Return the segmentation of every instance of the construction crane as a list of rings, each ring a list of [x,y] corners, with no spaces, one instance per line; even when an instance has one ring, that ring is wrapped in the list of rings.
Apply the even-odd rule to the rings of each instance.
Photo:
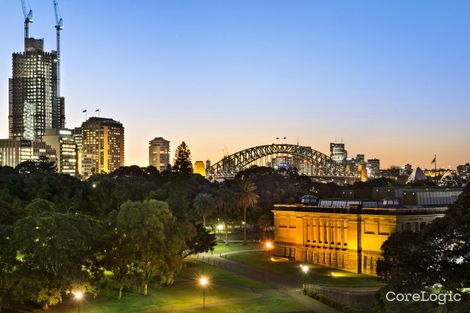
[[[60,13],[59,7],[58,0],[53,0],[54,9],[56,22],[55,26],[56,30],[56,34],[57,56],[57,64],[56,81],[57,79],[56,86],[57,89],[56,94],[58,96],[60,96],[60,62],[61,58],[60,53],[60,33],[62,29],[63,31],[63,20]]]
[[[33,12],[31,8],[28,0],[21,0],[22,4],[22,8],[24,17],[25,18],[24,23],[24,35],[25,39],[29,38],[29,24],[32,23],[33,23]]]

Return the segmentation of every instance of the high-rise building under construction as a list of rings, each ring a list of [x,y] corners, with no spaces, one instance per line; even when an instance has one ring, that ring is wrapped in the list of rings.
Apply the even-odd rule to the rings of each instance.
[[[12,77],[9,81],[9,137],[13,139],[42,140],[45,133],[46,129],[52,128],[61,129],[65,127],[64,97],[60,97],[59,90],[58,63],[58,55],[56,51],[48,52],[44,51],[44,39],[25,38],[25,52],[13,53],[13,66]]]

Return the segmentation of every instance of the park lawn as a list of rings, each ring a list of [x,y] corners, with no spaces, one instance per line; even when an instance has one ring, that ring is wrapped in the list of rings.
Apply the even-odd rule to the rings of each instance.
[[[202,291],[197,284],[197,277],[204,275],[210,278],[210,283],[206,290],[206,304],[208,308],[203,312],[223,312],[226,308],[230,313],[243,312],[248,307],[252,307],[254,313],[261,306],[271,306],[271,300],[280,302],[291,307],[296,307],[297,304],[285,300],[280,297],[271,299],[261,299],[262,291],[270,287],[265,284],[210,265],[198,263],[192,259],[185,261],[186,268],[179,275],[174,285],[169,287],[160,287],[150,284],[149,295],[146,297],[136,290],[125,292],[121,301],[117,300],[117,290],[103,290],[94,300],[89,295],[87,301],[81,302],[80,311],[90,313],[149,313],[163,311],[181,312],[198,311],[202,303]],[[52,313],[76,313],[78,308],[76,303],[71,299],[48,311]],[[271,311],[266,308],[261,308],[259,312]]]
[[[247,235],[247,241],[250,242],[255,242],[262,241],[266,238],[265,237],[262,233],[248,232]],[[242,241],[243,239],[243,232],[237,231],[232,231],[234,232],[229,232],[228,236],[228,240],[231,241]],[[217,242],[221,243],[225,242],[225,232],[217,233],[219,232],[215,233],[216,239]]]
[[[285,297],[276,295],[247,301],[246,302],[236,303],[224,306],[211,306],[209,303],[206,309],[199,308],[191,310],[172,311],[174,312],[183,313],[189,312],[225,313],[264,313],[268,312],[272,313],[293,312],[305,312],[305,307],[291,300],[285,299]]]
[[[327,286],[344,287],[379,287],[385,285],[375,277],[362,274],[357,274],[335,269],[309,264],[308,282],[312,284]],[[287,275],[296,281],[303,281],[305,275],[301,272],[300,265],[303,263],[288,260],[284,261],[276,262],[271,261],[271,257],[264,252],[242,252],[225,256],[234,261],[250,265],[254,267],[281,275]]]
[[[121,301],[116,300],[116,293],[108,293],[105,295],[87,303],[82,306],[82,311],[89,313],[126,313],[149,312],[156,312],[162,310],[183,310],[186,308],[195,309],[202,305],[202,291],[193,280],[180,281],[172,287],[151,288],[150,295],[146,297],[139,293],[126,294]],[[230,302],[242,299],[246,300],[251,299],[255,299],[259,296],[252,291],[216,285],[212,285],[207,288],[206,295],[206,304],[222,304],[225,302]]]
[[[214,248],[214,249],[213,253],[216,254],[235,251],[246,250],[258,249],[262,248],[260,243],[247,242],[247,244],[244,244],[240,242],[228,243],[230,244],[226,246],[224,242],[219,242]]]
[[[190,259],[184,262],[187,267],[178,275],[179,279],[184,280],[190,280],[194,281],[196,277],[203,275],[208,277],[214,285],[233,286],[238,288],[253,289],[268,289],[272,287],[262,282],[222,269],[221,268],[203,263],[198,263],[195,259]]]

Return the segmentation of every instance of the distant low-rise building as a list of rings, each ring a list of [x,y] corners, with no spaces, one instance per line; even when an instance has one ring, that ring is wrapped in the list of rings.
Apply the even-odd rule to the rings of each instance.
[[[380,175],[380,160],[376,158],[372,158],[367,160],[367,164],[366,166],[368,177],[372,177],[372,178],[381,176]]]
[[[467,164],[457,166],[457,173],[459,176],[467,181],[469,181],[470,179],[470,163],[465,163]]]
[[[37,160],[41,157],[47,157],[49,161],[56,162],[56,151],[49,145],[42,141],[23,140],[7,139],[0,139],[0,157],[1,161],[0,166],[6,166],[15,167],[21,163],[27,161],[33,161]]]
[[[342,163],[347,159],[347,151],[345,148],[345,144],[343,143],[330,143],[330,155],[331,159],[335,161],[335,162]]]
[[[410,164],[406,164],[406,165],[400,167],[400,175],[405,176],[409,176],[413,171],[413,169],[411,165]]]
[[[204,177],[206,176],[206,169],[203,161],[195,161],[193,171],[195,174],[199,174]]]
[[[210,160],[206,160],[206,177],[209,177],[210,175],[211,162]]]
[[[279,169],[287,169],[293,167],[294,167],[294,161],[293,157],[287,155],[285,156],[278,156],[271,159],[271,165],[274,169],[278,170]]]

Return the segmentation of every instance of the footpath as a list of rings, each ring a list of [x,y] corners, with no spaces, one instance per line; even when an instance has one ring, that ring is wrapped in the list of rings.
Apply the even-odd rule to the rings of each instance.
[[[310,297],[306,296],[302,293],[302,289],[298,282],[288,277],[281,276],[274,273],[255,268],[223,257],[228,255],[253,251],[259,251],[259,249],[248,249],[246,250],[242,250],[226,252],[219,254],[202,253],[197,256],[196,259],[202,262],[228,270],[233,272],[264,283],[272,287],[272,289],[268,289],[261,292],[267,297],[276,293],[292,299],[305,307],[305,312],[324,313],[335,313],[337,311],[326,305]]]

